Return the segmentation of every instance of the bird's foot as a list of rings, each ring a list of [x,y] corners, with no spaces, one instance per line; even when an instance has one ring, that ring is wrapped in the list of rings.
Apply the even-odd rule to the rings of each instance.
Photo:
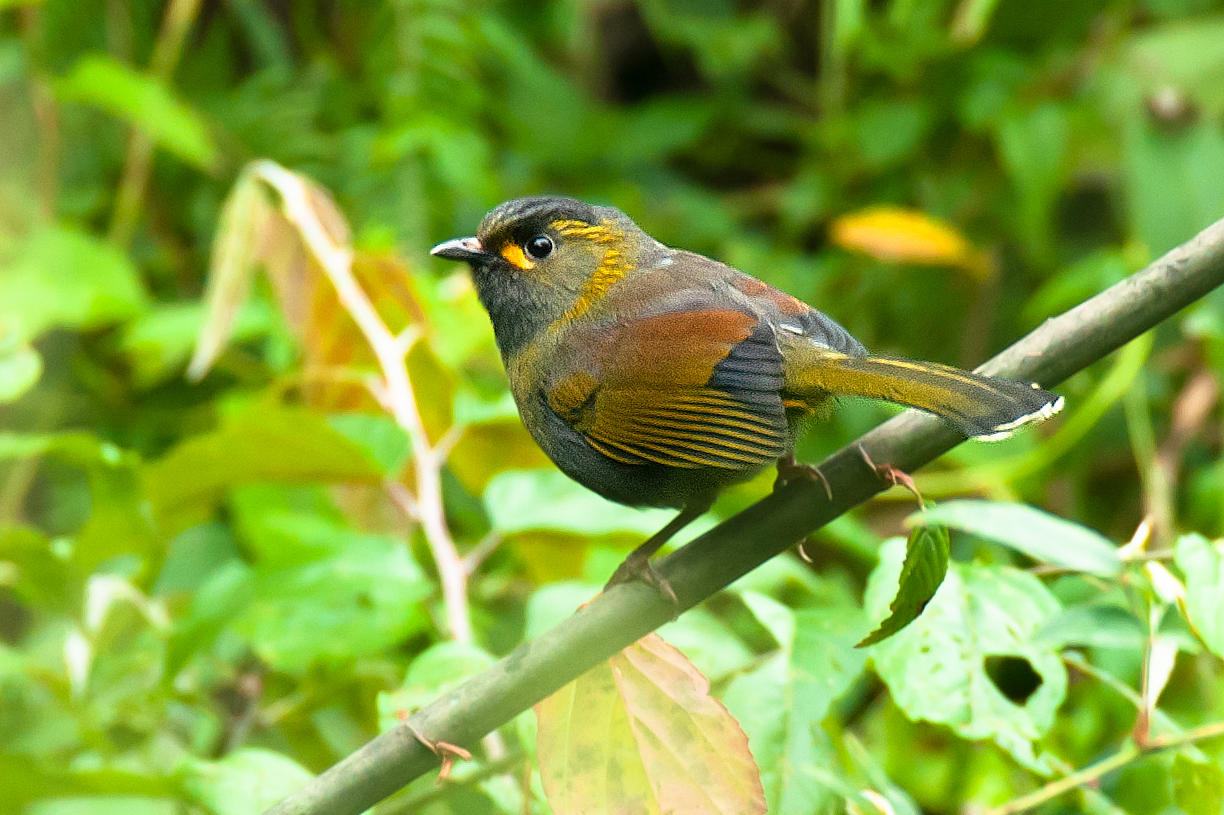
[[[831,487],[826,477],[816,465],[797,462],[793,454],[789,454],[777,461],[777,476],[773,489],[776,492],[787,484],[800,478],[820,482],[823,486],[830,501],[833,499]]]
[[[639,581],[653,588],[661,595],[673,604],[673,620],[678,617],[680,609],[679,601],[669,582],[657,571],[648,556],[641,558],[636,550],[628,556],[620,565],[604,587],[605,591],[615,585]]]
[[[919,505],[920,509],[925,510],[925,504],[912,476],[888,463],[877,465],[871,458],[861,443],[858,447],[861,456],[880,478],[892,486],[902,486],[913,494]]]

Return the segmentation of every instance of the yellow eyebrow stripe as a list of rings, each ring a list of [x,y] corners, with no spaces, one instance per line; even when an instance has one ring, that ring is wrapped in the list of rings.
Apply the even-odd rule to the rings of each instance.
[[[597,225],[593,225],[577,220],[556,220],[548,225],[564,237],[576,237],[602,244],[612,243],[618,240],[621,236],[619,231],[612,228],[607,221]]]

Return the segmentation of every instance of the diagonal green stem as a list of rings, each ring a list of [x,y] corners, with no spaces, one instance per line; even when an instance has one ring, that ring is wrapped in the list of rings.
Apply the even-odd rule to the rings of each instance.
[[[1033,792],[986,811],[986,815],[1014,815],[1031,809],[1079,787],[1097,780],[1146,754],[1224,735],[1224,722],[1217,722],[1177,734],[1150,739],[1144,747],[1131,743],[1114,755],[1088,767],[1050,783]]]
[[[691,607],[887,486],[863,460],[859,445],[876,461],[888,462],[908,472],[919,468],[964,440],[954,429],[932,417],[907,411],[821,462],[820,469],[831,487],[831,500],[822,486],[800,478],[658,562],[659,572],[673,587],[682,610]],[[414,730],[431,739],[469,746],[588,670],[672,618],[676,607],[652,588],[639,583],[618,585],[536,640],[521,645],[501,661],[410,717]],[[1224,220],[1136,274],[1064,314],[1047,322],[982,366],[982,372],[1033,380],[1050,387],[1141,335],[1224,282]],[[404,726],[379,736],[270,810],[268,815],[357,815],[438,764],[438,759]]]

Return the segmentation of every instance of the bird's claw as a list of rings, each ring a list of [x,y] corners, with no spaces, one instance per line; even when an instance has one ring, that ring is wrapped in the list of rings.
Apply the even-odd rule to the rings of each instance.
[[[913,494],[917,501],[921,510],[925,510],[925,504],[913,478],[907,473],[895,467],[890,463],[886,463],[877,465],[871,458],[864,447],[860,444],[858,448],[860,455],[879,477],[892,486],[902,486]]]
[[[779,460],[777,464],[777,477],[772,490],[777,491],[791,482],[801,478],[821,482],[828,498],[831,502],[833,498],[831,487],[826,477],[816,465],[797,462],[792,454]]]
[[[673,621],[678,617],[680,609],[679,601],[669,582],[661,575],[648,558],[636,558],[633,553],[620,564],[603,589],[606,591],[615,585],[639,581],[653,588],[672,603],[673,609]]]

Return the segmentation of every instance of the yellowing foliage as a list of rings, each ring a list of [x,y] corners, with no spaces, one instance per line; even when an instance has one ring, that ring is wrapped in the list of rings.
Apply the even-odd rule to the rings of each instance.
[[[535,706],[539,725],[537,747],[541,776],[550,807],[558,815],[587,815],[591,813],[650,815],[684,812],[688,815],[764,815],[766,804],[758,770],[749,749],[746,735],[724,706],[709,695],[709,681],[676,649],[652,633]]]
[[[962,269],[977,279],[987,278],[992,272],[991,260],[950,224],[920,211],[896,207],[880,206],[867,208],[841,216],[830,225],[830,239],[837,246],[869,255],[881,261],[922,265],[950,266]]]

